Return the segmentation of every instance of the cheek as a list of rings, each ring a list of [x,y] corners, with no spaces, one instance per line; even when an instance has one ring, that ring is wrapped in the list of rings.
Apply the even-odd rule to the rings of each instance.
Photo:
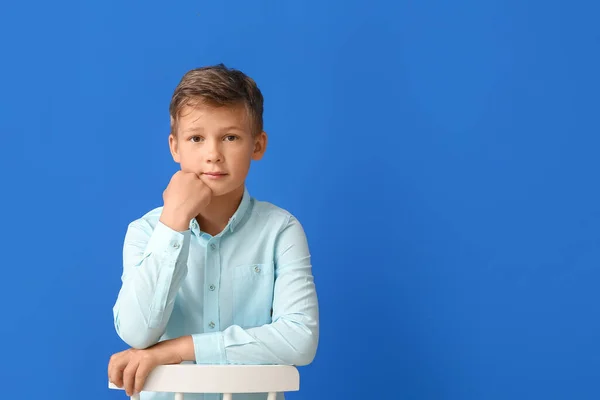
[[[252,151],[247,149],[248,148],[244,148],[239,151],[235,158],[236,163],[239,167],[243,168],[247,167],[250,163],[252,158]]]
[[[187,172],[197,172],[199,164],[198,157],[195,157],[193,153],[183,151],[180,154],[180,164],[182,171]]]
[[[187,160],[185,161],[190,162],[198,158],[199,153],[198,149],[194,149],[193,147],[189,146],[185,146],[180,148],[180,156],[182,160]]]
[[[231,150],[225,154],[227,160],[234,162],[238,164],[243,164],[247,160],[251,159],[252,153],[252,149],[250,149],[246,146],[241,146]]]

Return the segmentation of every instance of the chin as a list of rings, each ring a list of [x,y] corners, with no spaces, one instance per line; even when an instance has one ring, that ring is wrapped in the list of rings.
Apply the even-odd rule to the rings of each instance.
[[[226,195],[237,190],[240,186],[241,185],[233,185],[229,184],[229,185],[224,182],[223,183],[211,182],[206,182],[207,186],[212,190],[213,196],[217,197]]]

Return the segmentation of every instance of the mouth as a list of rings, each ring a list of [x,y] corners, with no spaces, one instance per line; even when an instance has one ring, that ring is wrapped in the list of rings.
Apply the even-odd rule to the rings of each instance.
[[[227,174],[223,172],[205,172],[201,174],[212,179],[217,179],[225,177]]]

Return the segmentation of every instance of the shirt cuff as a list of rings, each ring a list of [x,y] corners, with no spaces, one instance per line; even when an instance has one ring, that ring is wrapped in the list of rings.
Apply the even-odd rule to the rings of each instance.
[[[226,364],[226,358],[223,335],[221,331],[212,333],[193,334],[192,336],[196,361],[196,364]]]
[[[162,257],[167,256],[173,256],[177,257],[184,245],[184,241],[190,237],[190,231],[188,230],[182,232],[176,231],[159,221],[158,221],[148,242],[146,249],[146,256],[152,253],[154,253]]]

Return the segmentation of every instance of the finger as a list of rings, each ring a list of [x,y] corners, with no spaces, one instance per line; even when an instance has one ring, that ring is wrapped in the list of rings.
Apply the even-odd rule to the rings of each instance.
[[[111,355],[110,359],[109,357],[109,362],[107,367],[107,371],[110,376],[110,374],[111,370],[114,366],[117,361],[121,358],[122,354],[122,352],[118,352]]]
[[[122,353],[119,353],[112,356],[109,363],[108,369],[108,373],[109,381],[116,385],[118,387],[122,387],[123,383],[122,378],[123,371],[126,366],[128,361],[128,357],[124,357]]]
[[[140,393],[143,389],[144,385],[149,374],[155,366],[151,362],[145,361],[147,362],[141,362],[138,367],[136,372],[135,379],[134,393]]]
[[[134,388],[135,382],[135,375],[139,364],[139,360],[135,358],[131,358],[129,362],[125,368],[123,372],[123,386],[128,396],[132,396]]]
[[[192,172],[190,171],[189,173],[193,180],[202,180],[202,174],[198,172]]]
[[[107,367],[107,374],[110,381],[114,383],[111,378],[111,374],[113,367],[114,361],[116,356],[114,353],[110,358]]]

